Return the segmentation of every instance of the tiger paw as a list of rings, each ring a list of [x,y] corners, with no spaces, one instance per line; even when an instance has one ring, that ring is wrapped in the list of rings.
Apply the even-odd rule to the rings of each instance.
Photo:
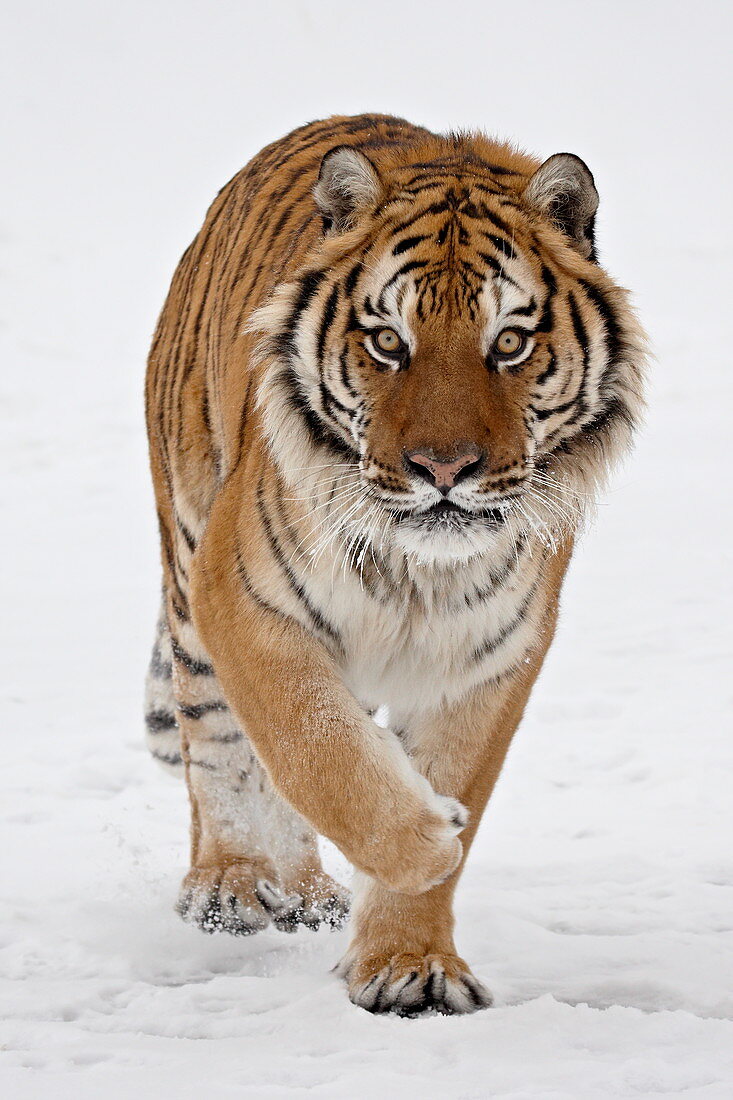
[[[335,928],[341,927],[348,916],[351,899],[350,892],[323,871],[306,873],[286,879],[287,892],[300,897],[301,907],[299,923],[311,928],[316,928],[325,925]]]
[[[475,977],[462,959],[452,954],[434,953],[423,955],[405,953],[391,956],[371,956],[358,960],[343,961],[338,971],[347,981],[350,1000],[356,1005],[374,1013],[393,1013],[403,1016],[417,1016],[431,1011],[446,1015],[468,1014],[490,1006],[493,999],[488,989]]]
[[[424,783],[430,795],[390,831],[375,832],[371,840],[377,858],[372,857],[372,866],[354,859],[357,865],[393,891],[410,895],[420,894],[443,882],[456,870],[462,859],[463,849],[458,835],[468,822],[468,810],[457,800],[436,794]]]
[[[209,934],[224,932],[234,935],[251,935],[267,927],[272,919],[271,913],[258,896],[257,885],[263,879],[264,867],[245,861],[237,861],[227,865],[217,865],[191,869],[184,879],[175,909],[185,922],[193,924]]]

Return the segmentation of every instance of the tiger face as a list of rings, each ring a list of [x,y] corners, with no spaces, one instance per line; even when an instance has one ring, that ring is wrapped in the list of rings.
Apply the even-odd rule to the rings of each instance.
[[[257,322],[271,334],[267,346],[274,359],[261,396],[273,449],[291,482],[304,481],[306,469],[326,468],[329,460],[350,467],[370,523],[379,508],[379,535],[422,560],[464,559],[488,549],[507,525],[556,536],[580,523],[586,502],[614,458],[625,449],[639,410],[640,332],[621,292],[595,262],[592,226],[598,199],[590,172],[578,158],[562,153],[529,174],[456,158],[378,171],[360,151],[342,146],[325,157],[314,195],[324,223],[324,237],[301,279],[282,288]],[[342,492],[352,509],[352,526],[360,514],[357,500]]]

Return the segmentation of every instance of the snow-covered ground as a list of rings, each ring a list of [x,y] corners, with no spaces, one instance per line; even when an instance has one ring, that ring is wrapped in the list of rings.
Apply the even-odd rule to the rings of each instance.
[[[4,165],[0,179],[2,399],[2,758],[0,1091],[12,1100],[243,1097],[564,1098],[733,1096],[733,939],[730,435],[730,167],[729,140],[731,7],[726,3],[497,3],[469,0],[458,6],[385,2],[103,3],[10,1],[2,34]],[[346,932],[210,939],[180,923],[171,908],[187,860],[185,789],[156,770],[142,746],[142,685],[157,603],[157,550],[146,464],[141,395],[146,345],[174,265],[218,187],[264,143],[309,118],[364,109],[393,111],[437,128],[484,124],[545,155],[568,147],[589,160],[602,194],[601,247],[606,265],[634,290],[657,353],[648,425],[633,462],[620,474],[570,571],[559,634],[472,854],[458,898],[458,947],[496,994],[496,1007],[471,1018],[375,1018],[351,1006],[330,969],[344,948]],[[341,877],[348,871],[333,849],[327,859]]]

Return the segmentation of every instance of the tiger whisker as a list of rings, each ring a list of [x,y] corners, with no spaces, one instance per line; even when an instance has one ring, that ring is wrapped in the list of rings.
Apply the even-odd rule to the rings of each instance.
[[[320,543],[320,539],[324,536],[324,527],[328,531],[333,524],[338,524],[339,518],[338,514],[334,516],[329,514],[325,516],[322,516],[315,526],[310,528],[298,543],[297,550],[301,550],[310,557],[316,550]],[[351,507],[351,498],[342,502],[344,507]]]
[[[315,513],[338,502],[349,498],[350,496],[362,491],[362,485],[353,485],[345,487],[340,487],[338,492],[334,492],[325,500],[321,500],[319,496],[315,499],[320,503],[315,503],[309,509],[309,513]],[[300,498],[300,503],[308,503],[307,498]],[[285,498],[291,501],[298,498]]]
[[[302,552],[310,556],[316,553],[318,547],[323,536],[316,534],[320,529],[329,524],[337,526],[342,520],[342,515],[337,512],[335,516],[327,515],[314,527],[310,529],[300,541],[295,549],[294,553],[302,548]],[[351,498],[341,502],[342,506],[349,506],[346,515],[351,511],[352,505],[350,504]],[[354,497],[361,498],[363,490],[354,493]],[[304,545],[311,539],[313,540],[310,546]],[[326,537],[327,537],[331,528],[327,528]],[[355,505],[359,504],[361,500],[357,499]]]
[[[566,482],[554,478],[542,471],[534,470],[531,475],[530,482],[535,481],[556,489],[560,492],[571,495],[579,500],[595,503],[595,499],[593,495],[578,489],[570,485]]]
[[[326,469],[332,469],[347,468],[356,471],[360,470],[359,464],[351,462],[345,463],[327,463],[298,467],[294,467],[290,468],[292,472],[299,472]]]
[[[304,484],[302,492],[290,497],[284,497],[283,500],[307,500],[329,492],[340,485],[351,483],[356,483],[361,480],[361,474],[357,471],[349,473],[340,474],[333,478],[324,480],[322,477],[310,490]]]
[[[517,508],[521,513],[524,518],[529,525],[536,536],[543,545],[547,546],[547,538],[541,521],[537,522],[539,518],[527,509],[527,502],[525,497],[517,501]]]
[[[570,528],[576,525],[579,517],[579,513],[577,509],[573,512],[569,505],[565,505],[550,496],[530,483],[527,492],[528,497],[537,501],[540,505],[544,505],[549,513],[559,519],[565,525]]]
[[[364,502],[367,490],[364,487],[364,494],[349,506],[343,515],[336,517],[333,525],[331,529],[327,530],[321,541],[320,545],[308,552],[312,555],[314,569],[319,559],[327,547],[331,545],[346,522],[353,514]]]

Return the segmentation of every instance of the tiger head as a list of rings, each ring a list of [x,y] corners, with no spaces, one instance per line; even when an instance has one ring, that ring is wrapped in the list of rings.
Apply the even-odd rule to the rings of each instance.
[[[643,338],[625,295],[596,263],[593,229],[598,197],[590,171],[578,157],[559,153],[542,164],[480,137],[446,138],[432,157],[383,150],[375,163],[354,147],[340,146],[325,155],[313,196],[323,231],[299,277],[281,287],[255,323],[266,331],[265,352],[271,360],[260,395],[272,452],[290,484],[311,485],[317,471],[338,466],[342,500],[350,509],[350,525],[372,530],[425,562],[464,559],[486,550],[507,523],[534,530],[551,539],[576,526],[611,462],[625,450],[639,415]]]

